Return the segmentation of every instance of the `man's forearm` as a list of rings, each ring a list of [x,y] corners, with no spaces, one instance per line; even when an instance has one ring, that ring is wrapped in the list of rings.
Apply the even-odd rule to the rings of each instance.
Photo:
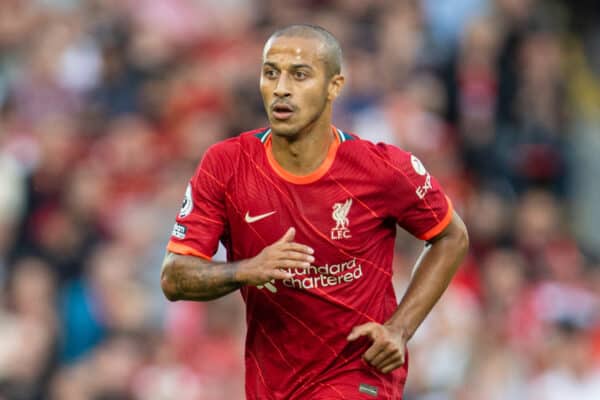
[[[233,263],[215,263],[198,257],[179,255],[168,252],[163,263],[161,274],[161,286],[166,297],[170,300],[195,300],[202,301],[211,300],[225,295],[245,285],[250,286],[258,286],[274,280],[290,279],[292,275],[289,271],[293,269],[308,269],[314,261],[314,250],[310,247],[294,241],[295,228],[290,227],[280,239],[262,249],[256,256]]]
[[[419,259],[407,290],[394,314],[386,324],[392,326],[404,336],[406,340],[410,339],[448,286],[453,276],[468,250],[468,239],[465,226],[456,214],[453,221],[443,234],[437,238]]]
[[[170,300],[188,300],[205,301],[219,298],[240,288],[241,284],[235,281],[235,272],[237,268],[237,263],[218,263],[191,256],[184,256],[168,253],[163,264],[163,268],[161,274],[161,285],[166,297]]]

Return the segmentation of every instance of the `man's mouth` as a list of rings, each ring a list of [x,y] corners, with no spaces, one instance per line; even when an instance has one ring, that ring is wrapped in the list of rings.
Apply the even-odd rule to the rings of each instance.
[[[286,120],[290,118],[294,112],[294,108],[291,105],[283,103],[279,103],[272,106],[272,114],[275,119],[280,120]]]

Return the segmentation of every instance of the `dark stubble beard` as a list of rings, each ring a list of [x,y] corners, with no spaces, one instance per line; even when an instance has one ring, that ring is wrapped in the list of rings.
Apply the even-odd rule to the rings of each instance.
[[[327,102],[327,89],[325,86],[325,90],[320,98],[323,99],[321,106],[318,112],[316,112],[309,122],[305,124],[301,127],[293,132],[285,131],[284,132],[272,130],[272,133],[277,136],[286,138],[288,141],[292,142],[300,138],[301,134],[305,132],[310,132],[315,124],[323,114],[326,108]]]

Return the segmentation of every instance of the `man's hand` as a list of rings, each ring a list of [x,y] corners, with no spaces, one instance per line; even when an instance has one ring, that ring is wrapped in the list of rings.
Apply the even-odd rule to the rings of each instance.
[[[263,284],[274,279],[278,280],[289,279],[294,276],[283,269],[308,269],[315,260],[314,255],[314,250],[308,246],[294,242],[295,230],[292,226],[278,241],[264,248],[258,255],[253,258],[240,262],[235,275],[235,280],[242,284],[255,286]]]
[[[383,373],[388,373],[403,365],[405,361],[405,350],[406,340],[400,332],[395,332],[391,326],[370,322],[365,324],[354,327],[347,339],[352,342],[362,336],[368,336],[373,342],[367,351],[363,355],[364,360]]]

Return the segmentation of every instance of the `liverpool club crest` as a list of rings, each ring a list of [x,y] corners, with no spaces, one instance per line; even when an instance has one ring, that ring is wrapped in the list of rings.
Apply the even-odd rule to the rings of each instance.
[[[331,231],[331,239],[336,240],[351,238],[349,227],[348,229],[349,223],[348,215],[352,204],[352,199],[350,198],[344,203],[336,203],[331,207],[333,208],[332,217],[336,223],[336,225]]]

